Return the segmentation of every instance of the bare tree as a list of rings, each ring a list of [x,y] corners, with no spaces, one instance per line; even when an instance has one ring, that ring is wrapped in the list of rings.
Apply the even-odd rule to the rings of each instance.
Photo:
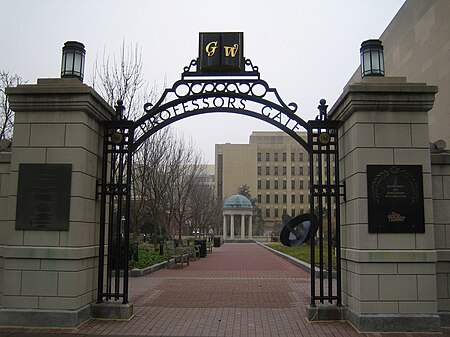
[[[189,197],[192,192],[195,185],[198,181],[198,177],[205,172],[205,166],[201,164],[201,157],[193,148],[192,144],[179,142],[174,153],[173,172],[174,180],[172,197],[174,205],[174,216],[178,229],[178,237],[181,239],[183,227],[188,219],[189,221],[192,215],[189,205]]]
[[[198,228],[205,235],[209,229],[213,229],[213,233],[218,233],[220,229],[220,223],[222,207],[221,203],[217,198],[213,187],[200,182],[198,182],[194,187],[189,197],[190,208],[192,216],[191,217],[191,224],[192,228]]]
[[[134,161],[132,177],[131,229],[135,234],[139,233],[146,220],[158,225],[158,234],[166,233],[169,239],[174,237],[176,228],[181,239],[182,228],[192,216],[192,210],[189,204],[189,196],[192,191],[198,176],[202,173],[201,157],[197,154],[192,145],[176,137],[169,127],[159,131],[140,146],[134,155]],[[142,116],[144,103],[155,101],[157,91],[155,87],[149,91],[143,76],[141,55],[137,46],[127,48],[123,42],[118,58],[106,56],[105,50],[101,65],[96,61],[92,85],[109,104],[114,106],[118,100],[122,100],[126,109],[122,117],[133,121]]]
[[[125,103],[125,109],[123,117],[127,119],[136,119],[143,115],[143,104],[154,101],[157,91],[156,84],[150,90],[144,78],[142,68],[142,59],[141,52],[137,44],[133,48],[133,45],[127,46],[124,40],[120,49],[119,56],[113,54],[112,58],[107,54],[105,46],[101,63],[96,59],[93,72],[92,86],[112,107],[120,100]]]
[[[14,122],[14,112],[10,109],[7,97],[5,92],[6,88],[13,87],[22,84],[27,83],[20,76],[16,74],[12,75],[8,72],[4,71],[0,71],[0,139],[10,139],[12,138]]]

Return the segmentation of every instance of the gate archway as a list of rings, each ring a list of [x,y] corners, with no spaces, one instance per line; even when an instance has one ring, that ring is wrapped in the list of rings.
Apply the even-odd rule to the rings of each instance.
[[[342,195],[339,183],[338,160],[338,143],[337,122],[327,119],[327,106],[325,100],[320,100],[319,113],[315,120],[306,121],[296,114],[298,106],[294,103],[286,104],[281,98],[276,89],[269,86],[260,76],[259,69],[247,58],[244,71],[229,73],[206,73],[198,70],[197,60],[193,60],[184,70],[180,79],[167,89],[155,105],[148,103],[144,105],[144,115],[136,121],[127,120],[122,117],[123,106],[118,102],[115,120],[104,123],[102,179],[100,187],[101,202],[99,256],[98,293],[97,302],[113,300],[128,303],[128,278],[129,226],[131,199],[131,179],[133,154],[146,139],[163,128],[179,120],[197,115],[216,112],[240,114],[263,120],[288,134],[300,144],[309,153],[310,205],[311,224],[315,213],[318,219],[318,239],[311,241],[311,306],[315,305],[316,301],[341,304],[339,199]],[[332,264],[333,242],[337,252],[335,270]],[[304,130],[308,133],[306,141],[297,132]],[[315,262],[316,247],[318,247],[318,263]],[[332,274],[336,274],[336,283],[332,282]],[[335,226],[335,237],[332,237],[332,226]],[[105,264],[105,246],[108,250]],[[320,280],[316,288],[316,276]]]

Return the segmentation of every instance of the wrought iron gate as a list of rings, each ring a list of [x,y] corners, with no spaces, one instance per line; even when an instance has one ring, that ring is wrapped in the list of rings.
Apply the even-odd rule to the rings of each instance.
[[[311,241],[311,305],[315,305],[316,301],[334,303],[341,306],[340,257],[340,215],[339,203],[340,197],[344,195],[339,184],[338,141],[338,123],[328,119],[326,101],[322,99],[319,106],[319,115],[316,120],[308,121],[308,143],[310,147],[310,214],[317,216],[319,225],[316,239]],[[319,257],[319,263],[316,262],[316,247],[318,247]],[[316,290],[316,280],[317,276],[319,280],[319,286]],[[333,261],[333,255],[335,255],[335,265]],[[335,285],[332,279],[336,280]]]
[[[128,303],[128,267],[129,245],[128,241],[130,222],[132,156],[135,150],[154,133],[180,119],[200,114],[218,112],[227,112],[250,116],[267,122],[287,133],[308,151],[310,159],[310,194],[311,224],[316,210],[319,223],[317,242],[312,239],[311,252],[312,258],[311,281],[311,304],[315,305],[316,301],[341,304],[340,293],[339,199],[341,195],[340,191],[338,169],[337,123],[327,119],[325,100],[321,101],[319,116],[315,120],[306,122],[296,114],[297,107],[295,103],[284,104],[277,91],[260,78],[259,70],[247,58],[245,65],[247,70],[236,73],[203,73],[198,69],[197,60],[193,60],[184,70],[181,79],[165,90],[159,101],[155,105],[145,104],[143,117],[135,121],[129,121],[122,118],[122,103],[118,103],[116,120],[104,124],[104,135],[102,180],[99,186],[101,199],[98,289],[98,302],[113,300]],[[336,267],[331,263],[333,248],[337,248]],[[297,132],[303,129],[307,131],[308,139],[304,140]],[[317,245],[319,250],[319,263],[314,263],[315,249]],[[332,280],[332,274],[337,274],[335,285]],[[318,274],[319,288],[314,284]],[[105,247],[107,247],[107,256],[105,264]],[[334,225],[336,236],[332,236]],[[328,253],[328,258],[323,257]]]

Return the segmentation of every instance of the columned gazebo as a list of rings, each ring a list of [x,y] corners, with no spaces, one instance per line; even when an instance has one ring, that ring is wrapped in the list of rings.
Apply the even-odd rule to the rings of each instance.
[[[223,208],[223,239],[235,240],[235,225],[237,224],[234,219],[239,219],[240,229],[240,240],[248,239],[252,239],[252,225],[253,207],[249,199],[242,195],[237,194],[229,197],[225,202]],[[248,223],[248,229],[246,232],[246,223]],[[228,223],[230,224],[228,227]]]

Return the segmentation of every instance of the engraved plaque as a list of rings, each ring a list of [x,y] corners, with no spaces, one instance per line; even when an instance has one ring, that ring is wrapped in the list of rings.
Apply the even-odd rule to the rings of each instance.
[[[367,165],[368,214],[369,229],[369,233],[425,233],[422,168],[421,165]]]
[[[69,230],[70,197],[71,187],[71,180],[72,164],[19,164],[19,173],[16,217],[16,229],[21,230],[40,230],[51,231],[62,230],[66,231]]]

